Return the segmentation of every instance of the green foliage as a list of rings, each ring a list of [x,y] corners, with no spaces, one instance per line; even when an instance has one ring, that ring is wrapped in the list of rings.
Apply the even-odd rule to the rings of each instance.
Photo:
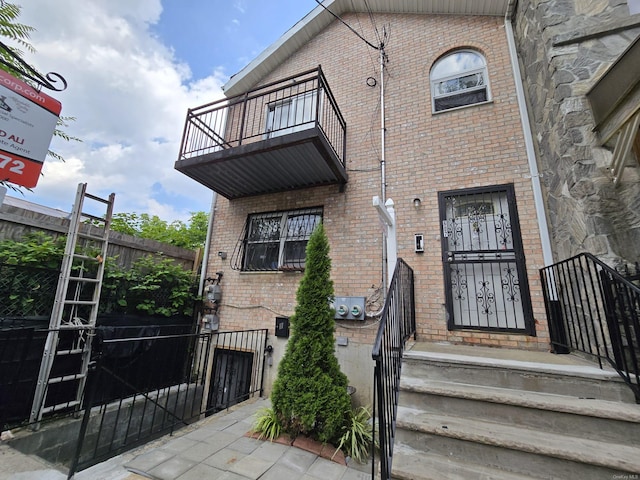
[[[297,292],[297,306],[290,320],[292,332],[274,384],[271,398],[274,411],[284,430],[294,437],[300,434],[311,436],[323,442],[338,441],[351,409],[350,398],[347,392],[347,378],[341,371],[335,355],[334,342],[334,313],[328,303],[333,297],[333,283],[330,278],[331,265],[328,240],[321,223],[314,231],[307,244],[305,272]]]
[[[339,442],[338,448],[353,459],[360,463],[364,463],[368,460],[373,438],[373,431],[371,421],[371,413],[369,409],[365,407],[360,407],[351,411],[349,418]]]
[[[184,248],[193,249],[204,246],[206,238],[208,222],[208,215],[201,211],[192,213],[188,224],[178,220],[169,223],[155,215],[131,213],[117,213],[113,215],[111,229],[118,232],[142,238],[150,239]]]
[[[35,52],[34,47],[28,41],[31,33],[35,30],[33,27],[18,23],[17,20],[20,14],[21,6],[4,1],[0,3],[0,36],[13,40],[21,46],[31,52]],[[18,63],[9,54],[2,52],[3,59],[12,65]],[[12,49],[15,53],[20,54],[20,50]],[[2,69],[7,68],[3,66]],[[6,70],[10,72],[11,70]]]
[[[262,408],[255,413],[256,421],[253,428],[254,432],[258,433],[259,435],[258,439],[266,438],[270,441],[272,441],[280,436],[282,431],[282,427],[275,412],[272,408]]]
[[[105,271],[103,286],[103,297],[109,300],[101,304],[102,309],[140,313],[150,315],[170,316],[191,313],[196,298],[193,287],[194,283],[192,272],[184,269],[168,258],[161,258],[149,255],[138,259],[129,269],[123,269],[113,262],[108,262]]]
[[[101,312],[114,312],[169,316],[181,314],[191,314],[196,297],[192,272],[184,269],[169,258],[149,255],[136,260],[132,266],[126,269],[118,266],[115,261],[107,259],[103,281],[101,301]],[[66,241],[66,237],[62,236],[55,239],[42,232],[34,232],[24,236],[21,241],[7,240],[0,241],[0,263],[32,267],[60,269]],[[18,292],[9,292],[9,298],[2,301],[16,303],[11,307],[25,315],[29,312],[22,303],[30,301],[23,295],[18,298]],[[92,257],[96,257],[96,252],[87,251],[82,253]]]
[[[12,240],[6,240],[0,241],[0,263],[37,267],[58,269],[60,266],[65,247],[66,237],[62,237],[54,238],[42,232],[33,232],[24,236],[20,242]]]
[[[24,53],[19,49],[23,48],[31,53],[35,53],[36,49],[29,41],[30,35],[36,28],[17,22],[22,6],[4,1],[0,1],[0,36],[3,37],[3,44],[10,40],[16,43],[19,48],[7,45],[13,54],[22,59]],[[6,64],[0,63],[0,69],[1,69],[33,86],[37,86],[31,79],[19,73],[25,69],[16,58],[3,49],[0,49],[0,57]],[[81,140],[65,133],[60,127],[66,127],[68,121],[75,120],[75,117],[62,117],[58,119],[57,127],[54,131],[54,135],[68,141],[81,141]],[[21,192],[22,187],[18,186],[6,181],[0,180],[0,185],[4,186],[14,191]],[[48,155],[55,159],[64,161],[64,158],[58,153],[49,150]]]

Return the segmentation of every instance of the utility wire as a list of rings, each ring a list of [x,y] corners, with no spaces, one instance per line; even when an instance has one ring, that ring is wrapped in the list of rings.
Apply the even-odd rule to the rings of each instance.
[[[332,16],[338,20],[342,23],[357,36],[369,46],[377,50],[383,48],[383,45],[377,46],[373,44],[366,39],[355,30],[337,15],[335,14],[325,6],[323,4],[320,0],[315,0],[318,5],[319,5],[332,15]]]
[[[372,10],[371,9],[367,1],[368,0],[364,0],[365,6],[374,29],[378,43],[379,45],[383,46],[384,44],[383,40],[381,39],[380,34],[374,19]]]
[[[372,51],[367,49],[367,52],[369,56],[370,60],[372,64],[374,73],[377,74],[377,70],[378,66],[376,63],[376,61],[372,55]],[[359,28],[361,32],[365,32],[360,21],[360,18],[355,8],[354,1],[355,0],[351,0],[351,4],[356,16],[356,20],[358,21]],[[377,36],[377,31],[376,34]]]

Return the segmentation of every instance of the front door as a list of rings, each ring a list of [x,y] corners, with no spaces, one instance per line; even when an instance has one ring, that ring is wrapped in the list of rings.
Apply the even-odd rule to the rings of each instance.
[[[495,186],[443,192],[439,193],[440,218],[442,226],[442,242],[448,326],[450,330],[471,329],[509,332],[535,335],[526,271],[513,185]]]

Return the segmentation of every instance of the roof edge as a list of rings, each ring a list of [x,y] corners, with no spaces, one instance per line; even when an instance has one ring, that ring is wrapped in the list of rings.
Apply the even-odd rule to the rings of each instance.
[[[241,94],[253,87],[256,83],[289,57],[295,51],[329,25],[334,19],[332,13],[339,16],[347,12],[366,12],[364,2],[357,0],[324,0],[323,5],[318,5],[237,73],[232,76],[223,87],[225,96],[230,97]],[[402,13],[466,15],[499,16],[506,16],[513,8],[514,0],[463,0],[443,2],[435,2],[431,0],[412,1],[404,0],[368,0],[367,5],[375,13]]]

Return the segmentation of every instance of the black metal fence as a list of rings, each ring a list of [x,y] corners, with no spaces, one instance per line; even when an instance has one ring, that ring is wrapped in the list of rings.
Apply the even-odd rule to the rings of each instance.
[[[33,400],[47,334],[46,326],[49,318],[44,318],[39,321],[20,319],[11,319],[8,326],[4,327],[0,324],[0,430],[4,431],[12,426],[25,422],[29,418],[31,406]]]
[[[634,392],[636,399],[640,404],[640,287],[587,252],[540,270],[552,346],[556,353],[567,353],[571,351],[578,351],[596,358],[600,365],[607,363],[615,369]]]
[[[380,471],[382,480],[391,479],[391,472],[396,422],[402,359],[405,343],[416,332],[414,288],[414,276],[413,271],[402,259],[398,259],[395,270],[385,303],[379,328],[371,355],[375,361],[374,378],[374,437],[376,420],[379,428]],[[372,470],[373,479],[375,477],[376,464],[374,460]]]
[[[69,479],[76,472],[193,422],[210,413],[262,394],[267,330],[257,330],[213,333],[185,334],[103,339],[96,335],[95,364],[86,391],[83,416],[78,435],[77,447],[70,463]],[[249,355],[251,362],[236,362],[233,353],[244,359]],[[217,363],[221,351],[225,353],[223,362]],[[114,391],[120,392],[114,399]],[[249,379],[244,382],[237,379]]]

